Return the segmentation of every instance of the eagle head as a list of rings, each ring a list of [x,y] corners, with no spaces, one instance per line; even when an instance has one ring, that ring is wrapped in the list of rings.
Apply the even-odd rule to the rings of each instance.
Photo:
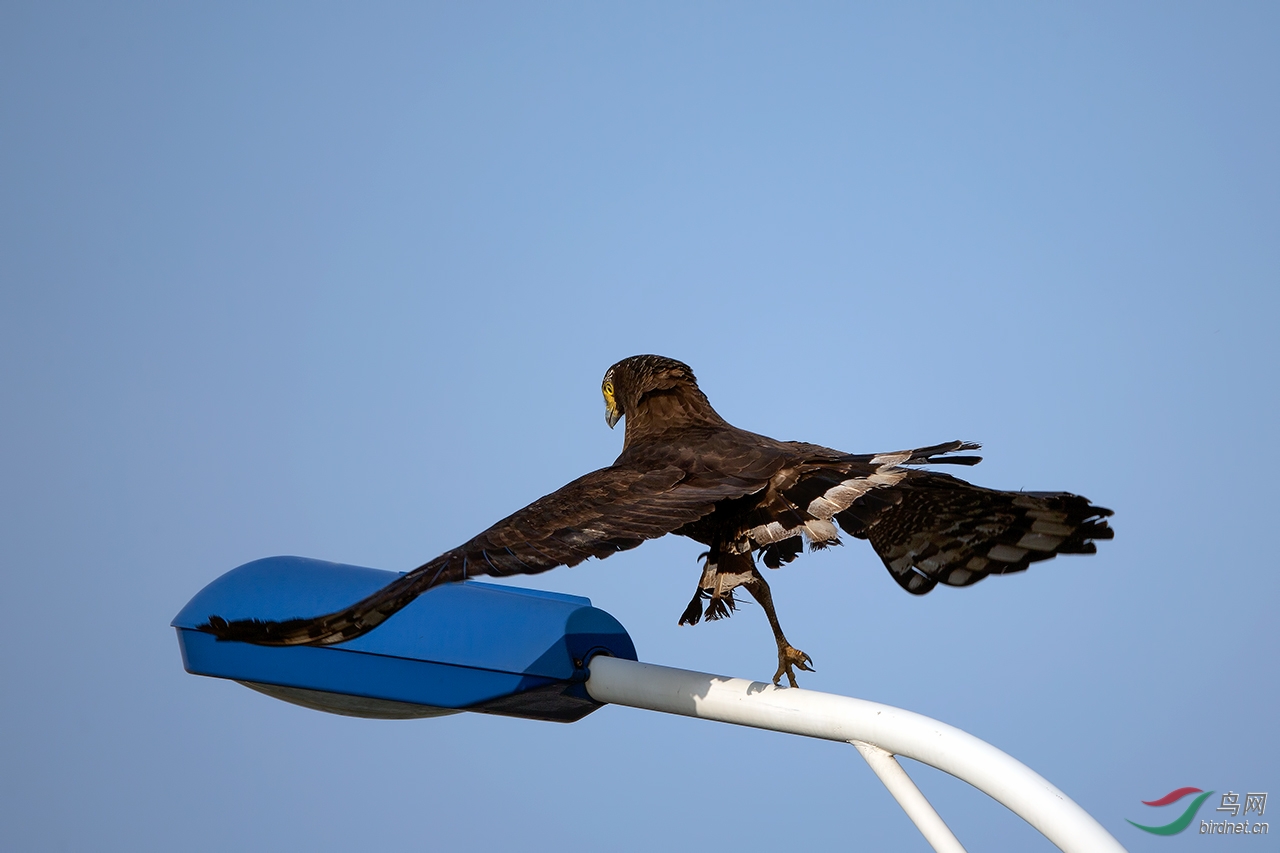
[[[695,376],[689,366],[677,360],[657,355],[635,355],[617,362],[605,372],[601,388],[605,403],[605,420],[611,429],[630,411],[634,412],[642,397],[652,392],[672,389],[682,384],[697,389]]]

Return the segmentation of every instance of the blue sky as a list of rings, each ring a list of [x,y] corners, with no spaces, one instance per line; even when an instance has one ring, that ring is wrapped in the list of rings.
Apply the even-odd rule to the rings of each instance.
[[[8,637],[0,662],[0,834],[14,850],[161,850],[375,845],[386,850],[548,850],[605,840],[618,850],[682,849],[928,849],[855,751],[839,746],[608,706],[570,727],[474,715],[407,723],[322,716],[182,669],[169,620],[198,589],[225,571],[262,555],[289,554],[406,570],[617,454],[622,437],[602,424],[599,377],[619,357],[653,351],[688,361],[724,417],[755,431],[858,451],[884,451],[964,437],[986,445],[973,480],[992,487],[1073,490],[1115,510],[1116,539],[1098,553],[918,599],[902,593],[864,542],[804,558],[771,577],[784,627],[819,668],[802,686],[900,705],[961,727],[1015,755],[1075,798],[1133,851],[1197,849],[1203,838],[1146,836],[1125,823],[1172,820],[1139,803],[1178,788],[1280,790],[1276,531],[1277,313],[1280,289],[1280,15],[1273,4],[805,5],[260,4],[184,5],[6,3],[0,11],[0,579]],[[774,671],[772,639],[758,607],[714,625],[675,626],[697,576],[697,544],[670,537],[625,554],[521,582],[589,597],[628,627],[645,661],[759,679]],[[941,773],[906,763],[970,850],[1053,849],[1005,808]]]

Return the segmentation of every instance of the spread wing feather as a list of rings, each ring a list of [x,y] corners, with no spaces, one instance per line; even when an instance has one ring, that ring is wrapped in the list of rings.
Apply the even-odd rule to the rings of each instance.
[[[869,540],[896,581],[912,594],[927,594],[938,582],[952,586],[968,586],[991,574],[1006,574],[1025,570],[1030,563],[1049,559],[1061,553],[1095,553],[1095,540],[1112,539],[1113,533],[1106,520],[1112,510],[1092,505],[1087,499],[1070,493],[1008,492],[982,488],[941,473],[914,471],[893,487],[870,492],[835,517],[846,533]]]
[[[764,487],[768,478],[732,476],[691,476],[681,466],[665,465],[646,470],[615,465],[583,476],[502,520],[464,544],[403,575],[374,594],[341,611],[316,617],[279,621],[243,620],[229,621],[213,615],[200,629],[221,638],[265,645],[330,644],[348,640],[373,629],[431,587],[480,575],[500,576],[541,572],[560,566],[573,566],[590,557],[602,558],[674,531],[709,514],[718,501],[739,497]]]

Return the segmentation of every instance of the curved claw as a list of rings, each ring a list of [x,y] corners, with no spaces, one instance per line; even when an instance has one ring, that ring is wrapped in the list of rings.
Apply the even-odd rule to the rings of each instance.
[[[780,686],[780,678],[785,674],[787,676],[790,687],[797,688],[798,684],[793,667],[798,668],[803,671],[812,672],[816,671],[812,666],[812,660],[810,656],[802,651],[788,645],[779,649],[779,667],[773,678],[773,685]]]

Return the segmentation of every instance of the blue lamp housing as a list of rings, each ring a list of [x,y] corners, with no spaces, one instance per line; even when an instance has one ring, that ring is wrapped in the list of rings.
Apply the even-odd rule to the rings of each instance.
[[[367,596],[397,577],[397,573],[296,557],[274,557],[248,563],[221,576],[198,593],[173,620],[186,671],[196,674],[231,679],[278,699],[328,712],[369,718],[398,719],[437,716],[465,710],[571,723],[601,706],[585,693],[586,661],[600,653],[636,661],[635,647],[622,624],[585,598],[470,581],[443,585],[427,592],[368,634],[337,645],[272,647],[221,641],[194,628],[215,614],[230,620],[249,618],[280,620],[337,611]]]

